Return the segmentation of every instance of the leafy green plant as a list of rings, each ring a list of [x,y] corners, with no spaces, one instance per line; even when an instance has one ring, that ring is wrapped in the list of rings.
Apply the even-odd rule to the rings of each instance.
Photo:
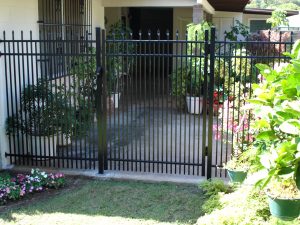
[[[272,28],[275,28],[281,25],[287,26],[289,23],[289,22],[286,17],[287,17],[287,12],[285,10],[279,9],[277,9],[272,12],[272,16],[271,17],[267,19],[267,23],[270,23],[272,26]]]
[[[273,222],[273,220],[270,216],[267,199],[264,193],[250,186],[244,186],[239,188],[235,191],[231,193],[220,195],[219,202],[219,206],[209,213],[203,216],[198,219],[197,225],[239,225],[241,224],[246,225],[259,225],[266,224],[264,225],[278,224]]]
[[[66,89],[62,86],[58,87],[60,97],[66,104],[61,109],[60,114],[64,115],[59,122],[61,124],[62,132],[68,136],[75,137],[83,137],[87,135],[92,123],[96,106],[96,98],[97,82],[96,65],[95,48],[89,48],[88,52],[91,56],[87,57],[83,56],[76,57],[72,59],[72,63],[71,72],[72,76],[70,77],[72,85]]]
[[[203,41],[205,38],[205,32],[206,30],[210,31],[210,24],[205,21],[199,24],[189,24],[187,28],[187,39],[188,43],[186,51],[189,56],[185,60],[181,59],[178,59],[177,65],[180,65],[180,67],[173,71],[170,75],[172,86],[172,94],[182,99],[181,103],[184,104],[184,99],[183,99],[186,95],[195,96],[200,96],[203,91],[202,85],[204,78],[204,66],[203,57],[194,57],[192,56],[203,54],[205,49],[199,47],[201,45],[195,45],[194,41]]]
[[[27,85],[24,89],[21,94],[21,101],[22,109],[16,114],[19,114],[8,118],[6,122],[6,133],[9,134],[20,132],[30,135],[37,136],[50,136],[56,133],[58,129],[57,124],[58,119],[60,115],[58,113],[61,106],[56,100],[55,95],[52,91],[49,82],[41,80],[37,80],[37,84],[33,84]]]
[[[249,27],[245,25],[238,20],[236,20],[235,25],[231,27],[231,31],[227,32],[227,31],[224,32],[225,36],[225,41],[226,39],[232,41],[237,41],[239,36],[244,37],[242,38],[247,38],[249,35]]]
[[[280,67],[275,70],[266,65],[258,64],[257,66],[265,80],[261,83],[254,86],[254,97],[249,101],[252,105],[252,110],[256,119],[254,123],[256,131],[256,141],[255,146],[260,154],[260,161],[258,163],[259,168],[267,171],[267,176],[256,184],[264,188],[270,183],[276,183],[283,184],[287,187],[298,187],[300,190],[300,172],[299,168],[300,164],[300,95],[299,87],[300,83],[300,41],[297,41],[294,46],[292,52],[288,55],[292,58],[291,62]],[[291,196],[300,196],[300,192],[293,189],[286,188],[286,192],[290,191]]]
[[[132,39],[132,30],[128,27],[123,25],[122,21],[118,21],[117,23],[111,25],[108,30],[107,39],[111,41],[111,43],[107,45],[107,67],[108,69],[107,74],[108,92],[111,94],[121,92],[123,91],[123,76],[129,73],[131,68],[134,61],[132,56],[126,56],[133,53],[135,49],[133,43],[129,42],[125,42],[121,40],[128,40]]]
[[[199,183],[199,187],[203,192],[206,197],[208,197],[207,201],[202,205],[202,210],[206,213],[210,213],[216,209],[220,209],[221,207],[220,198],[220,194],[223,193],[229,193],[233,191],[233,187],[226,184],[225,184],[223,180],[219,179],[213,179]]]
[[[225,184],[223,180],[219,179],[211,179],[200,183],[199,186],[199,188],[203,191],[205,196],[208,197],[210,197],[218,194],[219,192],[228,193],[232,191],[232,187],[228,185]]]

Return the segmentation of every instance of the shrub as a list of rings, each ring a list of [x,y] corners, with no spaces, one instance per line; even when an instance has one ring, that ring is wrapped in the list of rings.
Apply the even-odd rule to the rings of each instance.
[[[210,179],[212,180],[205,181],[199,184],[199,188],[203,191],[205,196],[208,197],[214,196],[216,195],[220,192],[228,193],[232,191],[232,187],[228,185],[225,184],[223,180],[219,179]]]
[[[252,192],[258,192],[255,190],[253,191],[251,187],[242,187],[235,192],[221,196],[219,200],[220,202],[221,208],[218,208],[211,213],[199,218],[197,225],[207,224],[214,225],[228,224],[233,225],[243,225],[247,224],[251,225],[258,224],[263,224],[267,221],[264,219],[269,217],[268,209],[268,205],[266,200],[263,195],[259,194],[255,194]]]
[[[220,198],[221,195],[225,193],[229,193],[233,190],[232,186],[226,185],[223,180],[219,179],[213,179],[201,183],[199,184],[199,188],[203,191],[205,196],[209,198],[208,199],[202,206],[202,208],[203,212],[207,213],[211,213],[213,210],[222,208],[221,207]]]
[[[197,225],[262,225],[280,225],[278,224],[287,225],[294,225],[299,224],[299,219],[291,222],[282,222],[271,216],[269,210],[267,199],[266,195],[261,191],[250,186],[242,186],[234,192],[227,194],[219,195],[219,206],[214,210],[210,213],[203,216],[198,219]]]

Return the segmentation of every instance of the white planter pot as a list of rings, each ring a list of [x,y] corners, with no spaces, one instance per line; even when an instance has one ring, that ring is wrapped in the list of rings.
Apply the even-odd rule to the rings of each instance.
[[[115,108],[119,108],[119,104],[121,95],[121,93],[113,93],[115,94],[111,94],[110,99],[111,97],[111,101],[114,107]]]
[[[52,136],[34,136],[30,137],[31,139],[31,155],[36,155],[36,159],[39,160],[49,160],[49,158],[43,158],[38,156],[45,156],[47,157],[52,156],[56,156],[56,151],[57,139],[56,135]]]
[[[71,144],[71,138],[66,136],[67,135],[63,134],[59,133],[57,136],[57,146],[67,146]]]
[[[189,113],[194,114],[202,114],[203,108],[203,97],[193,97],[187,96],[186,99],[188,110]]]

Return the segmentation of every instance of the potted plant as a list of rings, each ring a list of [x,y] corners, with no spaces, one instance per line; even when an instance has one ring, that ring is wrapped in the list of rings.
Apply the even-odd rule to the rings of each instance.
[[[46,81],[38,80],[37,85],[28,85],[24,89],[21,94],[21,104],[22,108],[17,115],[11,117],[6,121],[14,121],[14,123],[8,122],[7,130],[7,134],[12,134],[12,132],[20,132],[25,135],[29,137],[28,143],[30,152],[26,153],[30,155],[35,155],[39,160],[43,160],[47,157],[55,156],[56,152],[56,142],[57,144],[56,134],[58,130],[57,127],[58,110],[60,106],[56,104],[52,104],[55,102],[55,98],[50,88],[50,84]],[[17,126],[19,129],[12,129],[12,126]],[[38,156],[42,156],[41,158]]]
[[[260,64],[257,67],[264,78],[260,84],[255,85],[254,96],[250,101],[254,115],[257,119],[254,124],[256,131],[255,137],[256,139],[255,146],[260,154],[260,159],[257,163],[260,169],[264,172],[265,176],[257,182],[257,185],[264,189],[269,197],[270,210],[273,215],[283,220],[292,220],[299,217],[300,209],[300,118],[300,94],[299,90],[300,78],[300,50],[300,41],[298,40],[295,44],[291,53],[287,55],[293,58],[289,64],[285,64],[275,69],[273,69],[266,65]]]
[[[96,104],[97,82],[96,65],[95,48],[91,47],[86,50],[91,56],[87,57],[83,56],[76,57],[72,59],[71,74],[71,84],[69,87],[65,88],[62,86],[58,88],[58,92],[57,94],[62,97],[56,99],[61,99],[61,106],[60,108],[62,116],[61,115],[59,123],[63,134],[68,138],[81,138],[87,136],[94,121],[96,110]]]
[[[242,183],[245,179],[250,168],[251,163],[253,154],[250,154],[252,150],[251,145],[253,139],[252,130],[249,125],[250,119],[252,115],[247,108],[246,100],[248,99],[248,94],[242,85],[241,88],[236,94],[241,94],[238,98],[225,100],[222,110],[220,110],[219,115],[219,120],[218,125],[214,124],[215,139],[220,140],[227,145],[231,145],[232,149],[231,159],[228,162],[224,163],[223,169],[226,169],[231,182],[236,183],[234,182]],[[238,85],[240,86],[239,82],[232,84],[233,86]],[[238,101],[238,105],[237,103],[232,101]]]
[[[57,112],[59,116],[56,121],[57,121],[56,128],[57,126],[57,146],[66,146],[70,144],[71,144],[71,139],[76,110],[74,106],[70,100],[75,98],[73,94],[72,96],[72,92],[71,89],[66,87],[65,83],[60,84],[56,83],[52,85],[52,90],[55,90],[54,96],[54,100],[53,104],[59,105],[59,107],[57,107]]]
[[[111,25],[108,32],[107,39],[112,41],[112,43],[108,45],[107,50],[107,69],[108,67],[107,73],[108,91],[109,95],[108,104],[112,103],[114,108],[118,108],[121,95],[125,88],[125,84],[129,80],[130,82],[130,72],[133,61],[133,57],[129,55],[134,52],[134,47],[132,43],[126,43],[121,40],[127,40],[132,38],[132,33],[131,29],[122,23],[122,21],[118,21],[117,23]]]
[[[248,171],[250,168],[250,162],[248,161],[247,154],[248,149],[244,149],[244,153],[243,151],[242,153],[237,149],[233,151],[235,152],[230,160],[225,164],[223,168],[227,170],[227,173],[232,183],[243,183],[247,176]]]
[[[170,74],[170,77],[172,85],[172,95],[177,98],[177,106],[181,109],[187,107],[188,112],[192,114],[198,114],[202,113],[203,103],[203,98],[202,96],[203,92],[204,70],[204,59],[200,57],[194,57],[196,55],[202,55],[205,50],[194,44],[195,41],[200,41],[204,40],[205,36],[205,30],[209,30],[210,26],[207,22],[203,22],[200,24],[189,24],[187,31],[187,39],[188,43],[187,48],[188,55],[193,57],[188,57],[183,61],[183,59],[179,59],[180,61],[176,64],[181,66],[179,67]]]

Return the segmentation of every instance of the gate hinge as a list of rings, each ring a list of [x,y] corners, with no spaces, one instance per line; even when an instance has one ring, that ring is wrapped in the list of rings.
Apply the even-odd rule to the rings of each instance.
[[[206,55],[210,54],[210,52],[211,44],[207,44],[206,47],[205,51]]]

